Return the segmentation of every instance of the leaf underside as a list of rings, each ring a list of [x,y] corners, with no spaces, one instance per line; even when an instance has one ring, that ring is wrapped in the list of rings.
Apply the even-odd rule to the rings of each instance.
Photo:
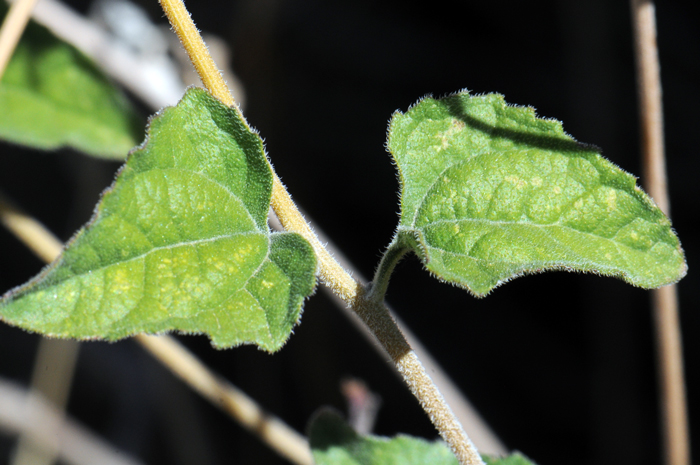
[[[683,252],[667,218],[646,194],[637,187],[635,178],[602,157],[595,148],[578,143],[564,132],[560,122],[537,118],[533,109],[507,105],[501,95],[494,94],[472,97],[465,91],[443,99],[425,98],[404,114],[396,112],[389,127],[388,146],[399,171],[401,186],[401,217],[396,240],[415,251],[429,270],[438,277],[465,288],[477,296],[483,296],[499,285],[521,275],[555,269],[587,272],[619,277],[636,286],[653,288],[676,282],[685,275],[687,269]]]
[[[147,141],[129,157],[112,187],[105,192],[92,221],[77,233],[61,257],[28,284],[6,295],[0,307],[0,317],[8,323],[50,336],[89,339],[96,338],[114,340],[141,332],[154,333],[175,330],[186,333],[207,333],[216,347],[227,347],[252,342],[271,352],[282,346],[299,318],[303,300],[312,293],[315,283],[315,256],[309,243],[296,233],[270,233],[267,223],[273,176],[260,139],[233,109],[228,108],[200,89],[190,89],[177,106],[165,109],[151,121]]]
[[[330,409],[323,409],[314,416],[309,427],[309,440],[316,465],[392,465],[396,464],[409,465],[458,465],[458,460],[443,441],[431,441],[406,435],[399,435],[393,438],[359,435],[345,422],[339,414]],[[482,456],[487,465],[532,465],[534,464],[518,452],[510,456],[501,458]]]
[[[70,147],[93,156],[123,160],[127,152],[136,145],[143,136],[143,122],[124,95],[77,49],[54,36],[49,30],[30,21],[9,63],[0,83],[0,138],[15,143],[46,150]],[[7,10],[5,3],[0,1],[0,17],[4,17]]]

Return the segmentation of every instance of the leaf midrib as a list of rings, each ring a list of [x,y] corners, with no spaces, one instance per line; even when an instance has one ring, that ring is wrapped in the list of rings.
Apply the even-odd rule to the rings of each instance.
[[[440,172],[433,182],[426,191],[426,193],[418,204],[410,225],[410,229],[422,231],[427,226],[444,222],[465,221],[478,221],[487,222],[491,224],[506,225],[518,225],[538,227],[545,227],[556,226],[574,231],[581,234],[585,234],[597,238],[611,241],[628,249],[640,251],[612,239],[597,235],[593,233],[581,231],[571,227],[560,224],[559,222],[561,218],[575,202],[591,192],[589,188],[569,201],[566,206],[562,209],[556,222],[544,225],[533,223],[524,223],[513,221],[507,221],[469,218],[449,220],[430,221],[423,226],[416,226],[419,215],[430,193],[443,176],[445,172],[454,167],[464,165],[485,154],[503,154],[507,151],[489,152],[488,151],[477,154],[468,160],[452,163]],[[595,188],[607,187],[623,193],[627,192],[613,185],[602,182]],[[616,235],[622,229],[634,221],[638,217],[633,217],[616,231]],[[653,244],[663,243],[672,246],[668,242],[657,240]]]
[[[54,286],[69,280],[83,276],[88,273],[92,273],[104,270],[113,266],[131,262],[145,257],[152,253],[162,250],[191,246],[203,243],[212,242],[222,239],[226,239],[238,236],[252,235],[257,234],[265,236],[263,232],[257,231],[246,231],[246,232],[227,234],[197,240],[187,241],[165,246],[157,246],[152,248],[146,252],[130,258],[114,262],[89,270],[86,272],[75,273],[71,276],[62,280],[52,284]],[[60,266],[60,262],[55,265]]]

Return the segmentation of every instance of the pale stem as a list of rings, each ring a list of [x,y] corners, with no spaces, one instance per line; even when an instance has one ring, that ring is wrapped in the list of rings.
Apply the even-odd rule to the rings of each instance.
[[[441,435],[446,441],[462,464],[474,465],[483,463],[478,453],[433,382],[422,367],[395,323],[383,305],[366,305],[365,287],[350,276],[333,258],[320,242],[296,207],[285,187],[275,173],[274,178],[271,205],[281,223],[286,230],[299,233],[307,239],[315,249],[319,265],[319,273],[321,280],[356,311],[369,327],[394,360],[399,371]],[[214,96],[229,106],[230,93],[216,67],[204,68],[195,66],[204,84]],[[173,27],[190,56],[209,53],[193,23],[190,28],[179,25]],[[159,0],[169,19],[171,15],[168,9],[185,11],[176,15],[179,21],[192,21],[181,0]],[[200,74],[212,72],[212,76]],[[203,61],[214,61],[209,57]],[[207,82],[215,84],[210,88]]]
[[[229,89],[203,41],[182,0],[160,0],[161,5],[173,29],[181,41],[204,86],[222,102],[228,106],[234,106],[234,101]]]
[[[476,449],[433,381],[427,373],[415,353],[408,344],[386,307],[380,302],[370,299],[362,287],[352,304],[352,308],[372,332],[388,353],[409,389],[418,400],[441,436],[450,447],[461,464],[484,464]]]
[[[668,193],[664,149],[664,139],[661,84],[659,66],[654,3],[648,0],[631,0],[631,7],[637,70],[640,128],[642,143],[643,180],[647,190],[661,210],[670,216],[670,203]],[[679,320],[677,291],[675,284],[652,291],[652,306],[655,324],[660,393],[660,408],[663,421],[664,461],[666,465],[690,465],[690,452],[680,324]]]
[[[181,346],[174,338],[167,336],[136,336],[137,341],[158,360],[179,377],[193,389],[226,413],[282,456],[299,465],[309,465],[313,464],[310,450],[306,439],[276,417],[267,413],[250,398],[241,391],[208,369],[203,363]],[[45,262],[50,262],[58,258],[62,250],[60,242],[38,221],[18,210],[0,195],[0,222],[5,225],[9,223],[14,226],[8,229],[36,254],[46,258]],[[21,216],[25,221],[15,222],[7,220]]]
[[[35,443],[54,454],[66,465],[144,465],[143,463],[99,437],[71,418],[58,411],[52,404],[32,391],[23,389],[0,377],[0,430],[13,435],[18,434],[29,437]]]
[[[77,341],[56,339],[40,338],[31,378],[30,393],[39,394],[54,406],[57,417],[61,421],[65,411],[72,383],[80,346]],[[56,462],[58,455],[58,451],[37,443],[30,432],[23,432],[18,439],[16,449],[10,465],[50,465]]]
[[[10,8],[6,16],[0,29],[0,79],[1,79],[8,63],[28,22],[35,4],[38,0],[17,0]]]
[[[271,202],[271,206],[284,228],[289,231],[297,232],[306,238],[312,245],[316,253],[321,281],[345,302],[350,305],[357,297],[358,288],[364,287],[350,276],[330,254],[320,241],[299,211],[285,187],[275,172]]]
[[[235,419],[248,431],[257,436],[271,448],[294,464],[305,465],[313,465],[313,459],[306,439],[279,419],[263,410],[256,402],[230,383],[213,373],[198,359],[175,339],[168,336],[158,336],[138,335],[134,338],[152,355],[203,397]]]

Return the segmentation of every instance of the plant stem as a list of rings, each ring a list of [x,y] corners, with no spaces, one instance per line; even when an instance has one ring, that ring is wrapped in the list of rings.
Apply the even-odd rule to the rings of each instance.
[[[234,100],[220,72],[210,54],[182,0],[160,0],[161,5],[173,29],[179,38],[197,72],[206,88],[222,102],[228,106],[234,106]]]
[[[407,342],[422,364],[441,393],[459,421],[470,433],[470,437],[481,452],[490,455],[503,456],[508,454],[508,449],[485,422],[464,394],[424,346],[418,338],[391,308],[387,305],[386,307],[391,317],[398,326]],[[356,313],[327,286],[323,286],[322,290],[335,304],[384,360],[393,364],[393,360],[381,345],[376,343],[376,338],[368,327]],[[366,282],[361,273],[343,254],[324,233],[320,228],[316,227],[315,233],[335,260],[354,277],[361,282]],[[277,230],[284,230],[274,212],[269,218],[271,227]],[[395,365],[395,372],[403,378]]]
[[[273,209],[283,227],[287,230],[299,233],[311,243],[316,253],[321,281],[327,286],[347,304],[352,305],[355,300],[364,287],[347,273],[330,254],[320,241],[304,218],[298,210],[290,195],[278,177],[275,172],[271,204]]]
[[[642,144],[643,179],[647,190],[662,211],[670,217],[670,202],[667,189],[663,127],[662,94],[659,66],[654,3],[649,0],[631,0],[631,7],[637,70],[639,110]],[[664,456],[665,465],[688,465],[690,461],[690,452],[680,324],[679,320],[677,291],[675,284],[652,291],[652,304],[655,323],[658,367],[660,388],[660,407],[663,420]]]
[[[394,269],[403,256],[411,250],[398,238],[398,234],[388,247],[383,256],[378,266],[371,284],[370,298],[378,302],[383,302],[388,287],[389,281]]]
[[[435,385],[427,374],[384,306],[368,299],[365,286],[351,277],[333,258],[320,242],[295,205],[276,173],[274,177],[271,205],[285,230],[299,233],[309,241],[314,248],[317,256],[321,281],[350,306],[370,328],[380,343],[391,356],[411,391],[417,398],[435,426],[463,465],[484,464],[478,453]],[[217,98],[229,106],[230,93],[215,66],[203,67],[195,65],[196,69],[209,91]],[[186,26],[179,23],[172,25],[191,58],[204,53],[209,56],[207,49],[193,24]],[[159,0],[168,18],[175,17],[179,21],[192,22],[181,0]],[[211,58],[194,57],[192,63],[213,62]],[[214,83],[210,88],[208,82]]]
[[[413,394],[418,400],[441,436],[450,447],[461,464],[484,465],[475,447],[464,431],[461,425],[419,360],[416,354],[409,345],[384,304],[373,299],[363,288],[352,303],[352,308],[373,333],[379,342],[389,354],[397,369]]]
[[[457,419],[409,345],[387,309],[382,303],[371,298],[365,286],[350,276],[326,250],[298,210],[291,197],[275,173],[271,205],[285,230],[296,232],[304,236],[313,246],[317,254],[322,282],[351,307],[354,311],[367,326],[381,345],[390,356],[400,374],[429,417],[431,421],[463,465],[482,465],[483,461]]]
[[[38,0],[18,0],[12,4],[4,20],[0,29],[0,79],[1,79],[8,63],[28,22],[35,4]]]
[[[135,339],[157,359],[193,389],[227,414],[281,455],[297,465],[312,465],[313,462],[307,440],[276,417],[266,412],[243,392],[214,373],[170,336],[151,336],[139,335]],[[39,221],[20,211],[0,194],[0,223],[13,226],[7,228],[13,233],[31,250],[47,262],[55,260],[62,251],[62,244]],[[23,221],[14,221],[19,217]]]

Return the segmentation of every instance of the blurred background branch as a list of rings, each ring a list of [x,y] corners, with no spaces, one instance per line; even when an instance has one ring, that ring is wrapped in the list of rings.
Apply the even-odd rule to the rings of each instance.
[[[645,188],[666,215],[671,216],[665,155],[662,92],[654,1],[648,0],[631,0],[631,7],[637,75],[643,180]],[[676,284],[651,291],[652,310],[655,325],[660,395],[659,403],[661,412],[664,449],[664,464],[669,465],[690,465],[690,449],[688,427],[686,393],[684,374],[682,342]]]

